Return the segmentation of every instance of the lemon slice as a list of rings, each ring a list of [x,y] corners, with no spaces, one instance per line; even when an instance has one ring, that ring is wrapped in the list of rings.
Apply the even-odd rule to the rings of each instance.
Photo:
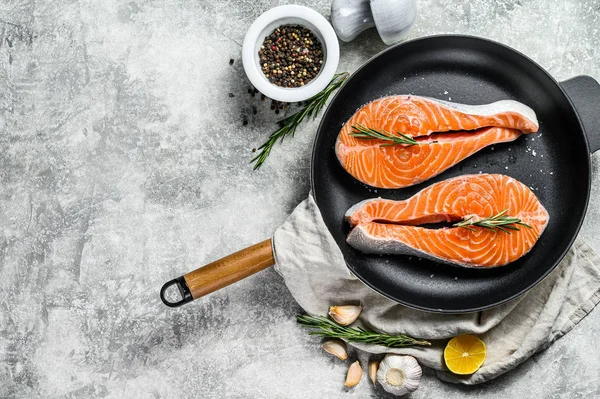
[[[486,357],[486,348],[484,342],[474,335],[460,335],[451,339],[448,343],[444,351],[444,358],[446,365],[450,371],[456,374],[465,375],[471,374],[477,371],[483,363]]]

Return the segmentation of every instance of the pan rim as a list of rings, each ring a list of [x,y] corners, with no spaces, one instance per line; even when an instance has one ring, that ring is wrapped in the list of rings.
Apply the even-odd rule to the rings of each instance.
[[[440,34],[426,36],[413,39],[392,46],[378,53],[371,57],[349,75],[345,83],[334,95],[330,101],[319,123],[312,145],[311,168],[310,184],[313,197],[317,206],[321,211],[315,188],[315,168],[317,153],[317,143],[323,132],[323,122],[331,110],[331,106],[336,100],[348,82],[373,61],[377,58],[404,45],[416,42],[437,39],[475,40],[487,44],[498,46],[514,53],[524,59],[549,78],[560,91],[574,113],[582,135],[587,154],[587,165],[588,177],[582,216],[577,223],[574,233],[569,239],[566,247],[551,267],[546,270],[541,276],[519,292],[499,301],[485,305],[459,309],[442,309],[413,304],[399,299],[376,287],[356,272],[354,266],[346,259],[346,255],[342,252],[346,266],[350,272],[369,288],[391,300],[404,306],[414,309],[431,313],[444,314],[461,314],[478,312],[496,307],[504,304],[523,295],[528,292],[546,278],[558,265],[564,258],[572,247],[578,236],[588,210],[592,179],[592,168],[589,141],[580,117],[571,99],[559,82],[541,66],[525,54],[507,45],[486,38],[470,35]],[[329,232],[331,234],[330,228],[326,225]]]

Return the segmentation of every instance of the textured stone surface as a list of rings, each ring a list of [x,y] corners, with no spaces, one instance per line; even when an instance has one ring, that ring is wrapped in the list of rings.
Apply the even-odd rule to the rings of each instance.
[[[277,147],[263,169],[254,173],[249,165],[250,150],[262,142],[278,120],[266,104],[249,96],[240,60],[240,43],[249,24],[263,11],[280,2],[261,0],[201,1],[169,0],[2,0],[0,10],[0,398],[144,398],[381,397],[384,392],[372,388],[366,379],[350,393],[344,390],[345,365],[323,354],[317,342],[296,326],[293,317],[299,310],[279,276],[271,269],[176,311],[161,305],[157,293],[163,282],[206,262],[266,238],[308,192],[309,154],[317,122],[303,124],[295,138]],[[419,0],[419,16],[411,37],[442,33],[465,33],[491,38],[520,49],[547,68],[558,80],[584,73],[600,79],[600,2],[596,0],[481,0],[461,1]],[[514,371],[489,384],[469,388],[441,383],[428,370],[414,398],[464,395],[468,397],[600,397],[600,349],[594,340],[600,333],[600,313],[597,309],[561,340]],[[385,47],[372,30],[341,46],[341,70],[351,71]],[[600,252],[600,178],[595,155],[592,199],[582,236]],[[301,1],[328,16],[328,1]],[[249,125],[242,126],[242,115],[248,115]]]

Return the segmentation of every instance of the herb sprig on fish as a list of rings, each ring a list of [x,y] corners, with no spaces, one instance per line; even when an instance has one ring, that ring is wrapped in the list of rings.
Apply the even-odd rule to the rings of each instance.
[[[473,220],[473,216],[467,219],[453,225],[453,226],[466,228],[472,231],[477,231],[471,226],[477,226],[492,230],[500,230],[506,233],[510,233],[512,231],[519,230],[518,226],[530,228],[532,227],[522,222],[519,218],[509,216],[505,216],[509,209],[506,209],[501,212],[493,216],[478,220]]]
[[[386,141],[390,142],[380,145],[383,146],[406,145],[413,146],[419,143],[411,137],[399,132],[395,133],[399,136],[396,136],[384,130],[377,130],[372,128],[368,128],[360,124],[355,124],[357,125],[352,125],[352,129],[354,129],[350,134],[351,136],[362,139],[377,139]]]
[[[255,163],[254,170],[259,169],[263,164],[270,153],[273,147],[278,140],[282,141],[287,136],[294,136],[297,128],[306,117],[315,117],[325,105],[328,99],[333,92],[343,85],[349,75],[346,71],[335,75],[329,84],[319,93],[307,100],[303,108],[299,111],[285,118],[279,122],[280,128],[271,134],[267,141],[259,147],[260,153],[250,161]]]
[[[296,318],[298,323],[305,327],[313,330],[308,333],[311,335],[316,335],[328,338],[340,338],[350,342],[361,342],[395,348],[417,345],[426,346],[432,345],[429,341],[419,340],[404,334],[391,335],[373,332],[364,329],[360,327],[353,327],[341,326],[330,320],[324,317],[314,317],[306,315],[297,315]]]

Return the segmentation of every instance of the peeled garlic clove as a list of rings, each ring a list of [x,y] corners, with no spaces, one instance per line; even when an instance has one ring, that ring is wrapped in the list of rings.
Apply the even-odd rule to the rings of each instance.
[[[329,340],[322,343],[322,348],[327,352],[337,357],[341,360],[346,360],[348,356],[347,353],[346,346],[344,342],[339,340]]]
[[[329,311],[329,315],[334,321],[340,325],[345,326],[352,324],[359,316],[361,312],[362,308],[361,306],[349,305],[343,305],[341,306],[330,306]]]
[[[350,388],[353,387],[359,383],[362,376],[362,369],[358,360],[353,363],[349,367],[345,383],[344,384],[345,386]]]
[[[376,377],[379,366],[379,362],[378,361],[374,361],[374,362],[369,363],[368,368],[368,374],[370,378],[374,385],[376,382]]]
[[[381,361],[377,375],[377,380],[383,387],[386,391],[395,395],[400,396],[413,392],[418,388],[422,373],[421,368],[415,358],[410,356],[404,356],[389,354]]]

